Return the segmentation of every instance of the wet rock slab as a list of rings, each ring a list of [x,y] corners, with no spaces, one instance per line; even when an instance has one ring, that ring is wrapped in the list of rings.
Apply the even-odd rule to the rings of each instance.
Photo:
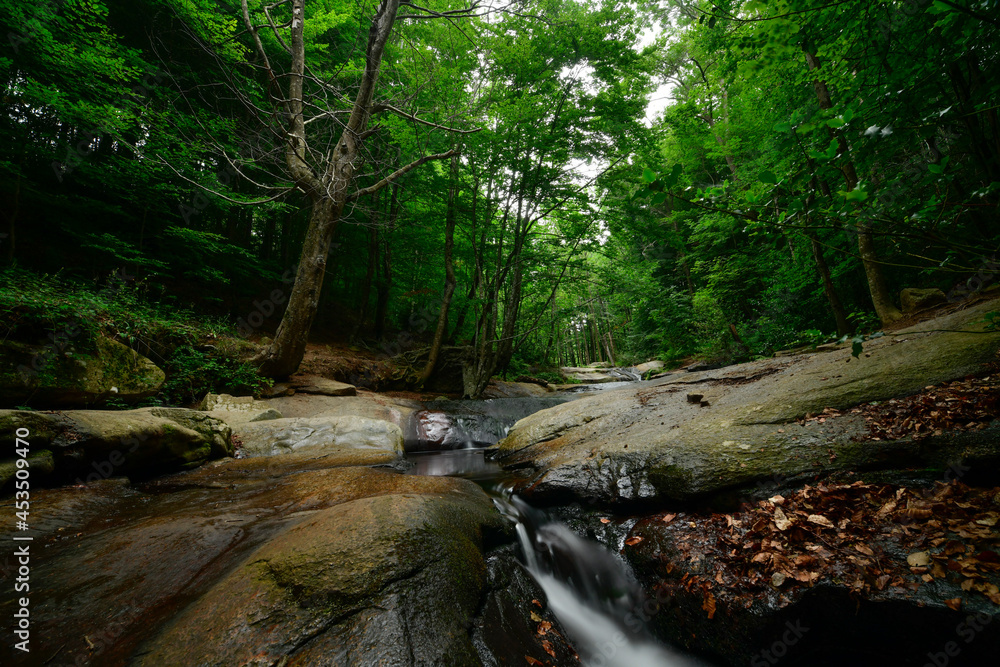
[[[198,466],[211,459],[232,456],[231,429],[224,423],[200,411],[175,408],[146,408],[124,411],[81,410],[60,412],[39,412],[16,410],[0,410],[0,439],[12,444],[19,429],[27,430],[31,456],[33,485],[77,482],[87,483],[122,475],[145,477]],[[0,489],[11,490],[9,483],[14,474],[13,451],[0,458]]]
[[[518,489],[527,496],[548,503],[578,500],[606,505],[693,500],[775,479],[794,480],[838,470],[869,469],[945,468],[953,461],[968,461],[983,469],[1000,463],[1000,439],[996,427],[922,440],[871,441],[864,418],[853,414],[798,424],[805,415],[822,413],[824,409],[845,410],[859,404],[912,394],[932,385],[982,371],[986,363],[996,360],[1000,333],[920,333],[928,329],[982,330],[982,315],[997,307],[995,302],[987,302],[866,344],[860,360],[846,350],[761,361],[709,371],[675,374],[663,379],[590,396],[537,413],[518,422],[497,448],[497,459],[507,468],[529,472],[531,478]]]
[[[92,487],[55,489],[33,496],[33,583],[33,662],[14,661],[9,642],[0,647],[1,664],[195,664],[253,664],[264,655],[271,664],[379,664],[478,664],[470,632],[487,580],[483,549],[508,529],[480,487],[463,480],[419,477],[357,467],[327,467],[351,462],[350,457],[301,454],[231,461],[134,487],[123,480],[109,480]],[[0,601],[0,613],[8,614],[14,606],[12,588],[5,586]]]

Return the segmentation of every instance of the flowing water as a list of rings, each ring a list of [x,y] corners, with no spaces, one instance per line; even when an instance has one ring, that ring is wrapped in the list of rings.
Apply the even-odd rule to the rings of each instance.
[[[568,397],[549,399],[494,399],[487,401],[434,401],[431,408],[418,414],[407,440],[407,456],[414,465],[414,474],[463,476],[477,481],[490,494],[501,513],[514,523],[524,566],[545,593],[549,606],[572,640],[583,664],[589,667],[687,667],[700,664],[656,642],[646,627],[647,598],[626,564],[618,556],[596,541],[585,538],[509,491],[509,480],[500,466],[486,458],[486,447],[502,439],[517,420]]]

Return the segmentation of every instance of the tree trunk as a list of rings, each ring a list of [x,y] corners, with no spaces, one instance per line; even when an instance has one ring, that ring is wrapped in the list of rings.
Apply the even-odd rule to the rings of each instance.
[[[446,275],[444,292],[437,325],[427,363],[417,379],[417,387],[421,389],[433,373],[443,342],[447,328],[449,309],[456,285],[456,281],[453,264],[454,233],[456,221],[456,197],[458,186],[458,156],[453,156],[451,160],[451,182],[449,187],[446,217],[446,231],[444,257]]]
[[[380,266],[376,298],[376,306],[374,320],[374,336],[376,340],[381,340],[384,336],[392,278],[391,234],[394,229],[399,210],[399,201],[398,196],[399,188],[398,184],[392,187],[392,194],[390,199],[388,223],[382,234],[382,260]]]
[[[328,252],[335,227],[343,208],[343,202],[338,206],[332,200],[324,198],[314,202],[310,217],[309,226],[295,280],[287,306],[272,343],[258,361],[261,374],[273,377],[287,377],[296,371],[304,355],[310,330],[318,308],[320,295],[325,275]]]
[[[848,335],[854,331],[847,318],[846,312],[839,298],[832,280],[829,268],[822,253],[822,249],[817,239],[812,235],[808,235],[811,242],[812,251],[823,285],[825,295],[828,301],[836,322],[838,336]]]
[[[869,225],[859,219],[856,225],[856,230],[858,237],[859,254],[865,270],[873,305],[884,327],[903,317],[902,313],[894,304],[884,278]],[[840,154],[846,157],[846,161],[841,168],[848,191],[854,190],[858,184],[858,178],[853,163],[850,158],[848,145],[842,133],[831,130],[830,131],[837,141]],[[833,107],[832,101],[826,82],[817,77],[813,82],[820,108],[825,110]],[[803,47],[809,71],[817,71],[822,66],[818,59],[804,44]]]
[[[376,270],[378,250],[378,197],[373,195],[371,204],[372,208],[369,218],[369,227],[368,231],[369,239],[367,254],[366,272],[356,307],[357,319],[355,327],[351,335],[351,340],[356,340],[364,326],[365,321],[367,317],[371,291]]]
[[[426,156],[399,169],[374,185],[354,193],[349,193],[362,152],[362,143],[371,114],[375,88],[385,47],[397,16],[400,0],[381,0],[371,21],[365,58],[365,67],[350,115],[335,147],[315,167],[306,160],[312,156],[306,133],[304,91],[305,77],[304,0],[291,0],[290,45],[291,65],[287,76],[288,92],[283,91],[251,18],[246,0],[241,0],[245,26],[250,34],[269,80],[268,91],[273,104],[282,110],[287,123],[285,131],[285,164],[294,184],[310,199],[311,214],[295,282],[281,323],[273,341],[254,361],[262,374],[278,378],[286,377],[296,371],[303,357],[310,329],[316,314],[332,237],[348,199],[376,192],[429,159],[441,159],[452,155]]]

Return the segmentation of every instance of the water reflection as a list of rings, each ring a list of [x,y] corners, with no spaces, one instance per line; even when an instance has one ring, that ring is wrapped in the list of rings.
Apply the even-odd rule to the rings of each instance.
[[[414,464],[412,474],[432,476],[459,476],[471,479],[482,480],[490,480],[500,477],[503,472],[501,467],[495,462],[486,460],[484,449],[462,449],[458,450],[431,452],[412,452],[407,454],[407,459]]]

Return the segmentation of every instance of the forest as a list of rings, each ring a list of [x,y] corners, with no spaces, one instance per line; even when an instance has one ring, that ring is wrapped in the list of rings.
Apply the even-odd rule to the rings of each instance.
[[[295,373],[309,341],[343,345],[384,358],[429,349],[405,380],[423,387],[444,349],[466,350],[466,395],[477,396],[493,376],[545,376],[555,368],[604,361],[621,366],[656,358],[672,366],[694,359],[720,364],[766,357],[784,348],[853,338],[857,342],[902,318],[901,289],[937,289],[951,301],[988,287],[998,270],[1000,175],[1000,14],[995,0],[778,0],[590,0],[279,1],[225,0],[2,0],[0,62],[5,80],[0,145],[0,331],[5,340],[76,339],[80,331],[103,334],[149,356],[168,372],[162,401],[180,405],[208,390],[257,385]]]
[[[0,665],[31,667],[319,666],[724,667],[979,667],[998,664],[1000,636],[1000,0],[0,0],[0,441]]]

